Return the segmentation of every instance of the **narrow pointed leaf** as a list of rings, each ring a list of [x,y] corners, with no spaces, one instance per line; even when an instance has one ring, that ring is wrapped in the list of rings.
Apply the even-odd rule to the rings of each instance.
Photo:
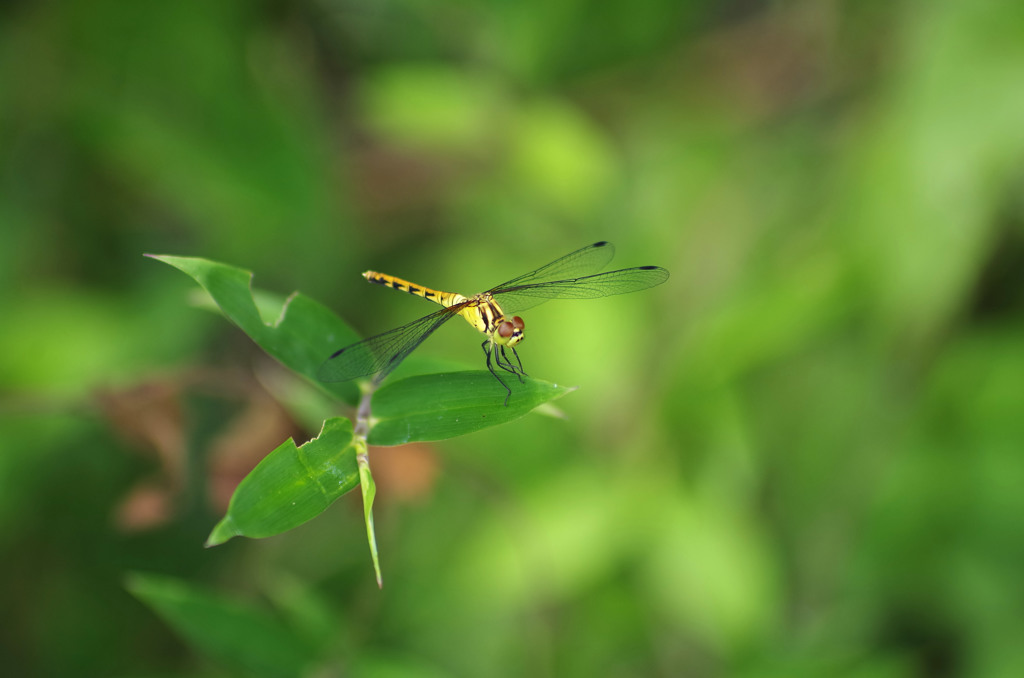
[[[147,255],[177,268],[194,278],[208,293],[224,314],[270,355],[287,367],[305,376],[312,382],[333,395],[349,403],[355,403],[358,398],[358,389],[355,382],[323,383],[316,379],[316,371],[327,357],[340,347],[358,341],[360,337],[329,309],[301,293],[294,293],[286,299],[278,317],[270,322],[265,322],[257,305],[251,286],[252,274],[246,270],[200,258],[159,255]]]
[[[230,501],[227,513],[214,529],[207,540],[207,546],[218,545],[237,535],[255,538],[275,535],[293,528],[317,516],[341,496],[360,483],[351,421],[343,418],[331,418],[326,421],[319,436],[297,448],[291,438],[269,454],[240,483]]]
[[[372,509],[376,492],[376,488],[368,462],[359,464],[360,484],[362,490],[364,510],[364,518],[366,527],[368,543],[375,572],[378,587],[382,588],[383,583],[379,560],[379,555],[376,540]]]
[[[512,394],[505,407],[506,392],[488,371],[459,372],[416,376],[388,383],[374,394],[372,405],[372,426],[368,438],[370,445],[391,445],[447,439],[518,419],[542,404],[555,399],[574,389],[528,378],[522,384],[516,379],[508,379]]]

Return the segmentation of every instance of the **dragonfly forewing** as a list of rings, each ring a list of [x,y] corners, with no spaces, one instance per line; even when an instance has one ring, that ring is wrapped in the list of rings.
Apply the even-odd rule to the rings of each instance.
[[[533,271],[496,286],[489,291],[493,293],[498,290],[529,284],[538,284],[550,281],[555,281],[576,278],[598,272],[611,261],[615,253],[614,245],[605,241],[601,241],[577,250]]]
[[[493,295],[506,313],[512,313],[524,310],[553,299],[592,299],[634,292],[649,288],[665,282],[669,276],[669,271],[660,267],[647,266],[624,269],[571,279],[521,285],[496,290]]]

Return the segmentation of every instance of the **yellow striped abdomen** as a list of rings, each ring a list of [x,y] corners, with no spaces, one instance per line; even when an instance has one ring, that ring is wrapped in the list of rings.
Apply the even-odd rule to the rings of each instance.
[[[365,271],[362,276],[370,282],[388,287],[430,300],[443,306],[449,307],[467,300],[464,296],[459,294],[440,291],[414,284],[403,279],[373,271]]]

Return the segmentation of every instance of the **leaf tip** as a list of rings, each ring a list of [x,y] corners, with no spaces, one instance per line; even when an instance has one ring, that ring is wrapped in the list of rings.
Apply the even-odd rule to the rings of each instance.
[[[240,533],[234,526],[230,518],[226,515],[214,528],[204,543],[204,548],[210,548],[224,543],[234,537],[239,535]]]
[[[143,257],[158,261],[173,266],[182,270],[182,263],[186,261],[188,258],[171,255],[148,253],[143,253]]]

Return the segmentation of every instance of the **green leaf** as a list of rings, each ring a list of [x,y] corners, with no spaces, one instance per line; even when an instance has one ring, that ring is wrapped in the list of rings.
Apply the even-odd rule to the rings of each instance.
[[[231,498],[227,513],[210,534],[206,546],[216,546],[237,535],[255,538],[271,536],[291,529],[317,516],[341,496],[356,486],[359,481],[352,425],[348,419],[332,418],[326,421],[319,436],[297,448],[290,438],[268,455],[242,481]]]
[[[416,376],[390,383],[380,388],[372,398],[372,427],[367,440],[372,445],[391,445],[447,439],[518,419],[540,405],[557,398],[575,389],[529,378],[523,384],[512,378],[507,381],[513,392],[505,407],[505,391],[488,371],[467,371],[450,373]]]
[[[261,313],[260,308],[266,309],[272,296],[259,294],[260,304],[258,308],[251,286],[252,275],[249,271],[200,258],[159,255],[146,255],[171,265],[193,277],[210,295],[226,316],[230,319],[272,357],[326,391],[352,405],[358,400],[358,387],[354,382],[324,383],[316,379],[316,371],[328,356],[339,348],[358,341],[360,337],[329,309],[301,293],[294,293],[285,300],[277,318],[267,323]]]
[[[306,674],[314,660],[314,650],[292,633],[290,629],[267,612],[197,590],[176,579],[136,573],[128,579],[127,587],[130,592],[149,606],[196,649],[229,669],[244,675],[287,678]]]

